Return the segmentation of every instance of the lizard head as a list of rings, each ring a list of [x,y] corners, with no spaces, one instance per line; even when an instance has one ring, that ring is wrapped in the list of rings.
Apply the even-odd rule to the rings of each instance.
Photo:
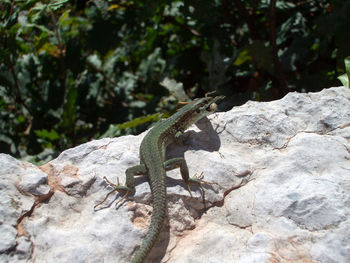
[[[178,117],[182,120],[178,123],[183,127],[180,127],[184,130],[202,118],[216,111],[217,107],[216,101],[223,100],[224,96],[217,96],[215,97],[209,97],[199,98],[192,101],[187,104],[178,111],[175,115],[180,116]]]

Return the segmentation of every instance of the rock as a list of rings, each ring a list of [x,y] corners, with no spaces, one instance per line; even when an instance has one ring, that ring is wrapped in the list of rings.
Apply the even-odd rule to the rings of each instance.
[[[35,166],[31,164],[19,161],[8,155],[0,154],[0,234],[0,262],[6,262],[25,261],[31,258],[33,247],[33,241],[31,233],[27,233],[22,223],[30,217],[33,211],[34,207],[40,203],[41,198],[49,195],[50,189],[47,183],[47,175]]]
[[[215,114],[199,122],[188,131],[187,144],[181,147],[174,145],[169,146],[168,157],[185,156],[192,175],[204,172],[204,180],[218,184],[204,185],[207,210],[204,210],[200,189],[196,186],[191,186],[194,195],[191,199],[178,170],[168,171],[168,217],[158,242],[146,262],[248,262],[350,262],[350,90],[344,87],[335,87],[316,93],[290,93],[280,100],[269,102],[249,102],[228,112]],[[56,159],[40,167],[19,161],[5,154],[0,154],[0,262],[128,262],[146,232],[152,210],[150,190],[146,178],[137,178],[136,194],[115,205],[122,197],[118,194],[111,194],[104,203],[93,209],[112,189],[102,177],[116,183],[118,176],[123,183],[125,169],[139,163],[138,149],[144,133],[138,136],[127,136],[93,141],[65,151]]]

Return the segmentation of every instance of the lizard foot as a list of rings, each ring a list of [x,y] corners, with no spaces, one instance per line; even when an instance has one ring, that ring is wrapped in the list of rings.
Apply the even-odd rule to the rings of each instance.
[[[120,193],[125,193],[121,199],[117,202],[116,201],[116,205],[125,199],[132,191],[129,187],[125,185],[121,185],[119,181],[119,178],[117,178],[117,184],[110,182],[105,176],[104,179],[108,184],[114,188],[114,189],[107,194],[103,201],[95,205],[94,208],[95,208],[105,202],[109,196],[113,193],[117,191]]]
[[[188,181],[190,182],[188,183],[194,183],[201,184],[201,183],[209,185],[217,184],[218,186],[218,183],[214,182],[209,182],[202,180],[203,176],[203,172],[200,172],[202,173],[198,176],[196,173],[193,177],[190,177]]]
[[[200,188],[203,201],[204,207],[204,209],[206,209],[205,198],[205,192],[201,184],[206,184],[210,185],[217,184],[216,182],[209,182],[202,180],[203,176],[203,172],[201,172],[201,174],[199,176],[196,174],[192,177],[189,178],[187,185],[187,187],[191,197],[192,197],[192,194],[189,183],[194,183],[198,184],[199,188]]]

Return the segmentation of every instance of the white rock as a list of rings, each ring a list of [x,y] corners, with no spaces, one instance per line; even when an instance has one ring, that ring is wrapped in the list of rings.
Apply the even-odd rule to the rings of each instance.
[[[290,93],[281,100],[269,102],[249,102],[228,112],[214,114],[209,120],[202,120],[190,129],[187,146],[170,145],[167,156],[185,156],[191,174],[204,172],[204,180],[219,184],[203,185],[208,209],[204,214],[201,194],[198,187],[192,185],[193,197],[191,198],[178,170],[168,172],[168,220],[164,225],[163,231],[147,262],[236,262],[240,263],[283,262],[350,262],[350,90],[343,86],[306,94]],[[8,155],[0,154],[0,262],[128,262],[147,230],[152,209],[150,189],[146,179],[142,178],[137,179],[136,194],[115,207],[114,203],[122,197],[113,193],[98,209],[93,208],[113,189],[103,180],[104,176],[116,184],[118,176],[123,183],[125,169],[139,163],[138,148],[145,133],[139,135],[93,141],[65,151],[56,159],[38,168],[30,164],[18,161]]]
[[[10,156],[4,154],[0,154],[0,241],[0,261],[5,262],[29,258],[32,250],[32,244],[26,236],[26,231],[23,227],[23,219],[30,215],[36,201],[42,196],[49,195],[49,188],[46,181],[47,175],[35,166],[28,163],[18,161]]]

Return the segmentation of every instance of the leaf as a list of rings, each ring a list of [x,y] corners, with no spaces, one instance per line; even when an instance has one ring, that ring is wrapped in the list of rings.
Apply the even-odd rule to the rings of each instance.
[[[233,64],[236,66],[240,66],[246,62],[252,60],[252,57],[249,55],[248,50],[244,49],[246,50],[242,50],[237,57]]]
[[[350,55],[348,58],[347,56],[344,60],[346,73],[338,77],[338,78],[342,83],[344,86],[350,88],[349,84],[350,76]]]
[[[34,7],[30,9],[30,12],[35,11],[40,11],[40,12],[46,9],[47,7],[47,5],[42,4],[44,3],[39,2],[37,3],[36,3]]]
[[[337,78],[342,82],[340,83],[344,84],[342,85],[349,88],[349,78],[347,74],[345,74],[347,73],[343,74]]]
[[[181,1],[175,1],[168,5],[166,6],[164,10],[164,15],[169,16],[182,16],[180,10],[184,5],[185,4]]]
[[[161,49],[158,47],[154,49],[154,50],[147,58],[140,63],[139,68],[139,75],[145,79],[143,80],[147,80],[147,79],[152,77],[155,73],[162,73],[164,70],[166,65],[166,61],[162,58],[161,53]]]
[[[111,5],[108,9],[108,10],[112,10],[120,8],[121,6],[117,4],[115,4]]]
[[[19,115],[17,118],[17,122],[20,123],[26,122],[24,121],[26,120],[25,117],[23,115]]]
[[[100,59],[97,54],[93,54],[87,57],[87,61],[96,68],[99,69],[101,68],[102,64],[101,60]]]
[[[54,130],[52,129],[49,131],[45,129],[41,129],[43,130],[36,130],[34,131],[37,136],[43,139],[45,139],[51,141],[58,140],[60,137],[58,133]]]
[[[47,6],[48,5],[45,5],[40,2],[39,2],[37,3],[36,3],[34,7],[29,10],[29,13],[33,13],[31,19],[34,23],[35,22],[40,19],[42,14],[45,12],[46,12]]]
[[[36,28],[52,36],[55,34],[53,33],[55,32],[51,31],[44,26],[32,23],[28,23],[24,26],[29,27],[31,27]]]
[[[44,52],[46,52],[51,55],[54,56],[56,55],[58,51],[58,47],[54,45],[49,42],[44,43],[40,48],[39,48],[37,52],[40,54]]]
[[[26,161],[38,166],[42,165],[50,161],[56,157],[57,155],[57,154],[53,149],[49,148],[45,148],[43,151],[36,155],[29,155],[25,153],[24,152],[24,156],[22,156],[21,161]]]
[[[69,2],[69,0],[60,0],[56,1],[52,2],[54,3],[48,4],[48,7],[52,9],[52,10],[56,10],[62,7],[65,3]]]
[[[189,98],[185,92],[183,86],[183,84],[181,83],[176,82],[176,80],[165,77],[161,83],[160,81],[160,85],[161,85],[167,89],[172,94],[180,101],[188,101],[189,99]]]
[[[63,26],[65,21],[69,16],[69,14],[71,10],[69,9],[63,12],[63,13],[58,20],[58,24],[61,26]]]
[[[120,124],[116,124],[116,125],[111,124],[106,132],[102,135],[101,134],[100,138],[110,137],[113,137],[117,135],[119,131],[124,130],[130,128],[136,127],[145,123],[157,121],[163,117],[164,115],[160,113],[155,113],[155,114],[144,116],[137,118],[134,119],[130,121],[125,122]]]
[[[48,11],[56,10],[62,7],[65,3],[69,2],[69,0],[59,0],[49,4],[44,4],[40,2],[37,2],[34,7],[29,10],[30,13],[33,13],[32,17],[32,21],[34,22],[40,19],[42,15]]]
[[[281,45],[283,43],[289,38],[299,36],[307,35],[306,29],[305,31],[307,21],[303,15],[299,12],[297,12],[284,22],[280,27],[278,31],[276,42],[277,45]]]

